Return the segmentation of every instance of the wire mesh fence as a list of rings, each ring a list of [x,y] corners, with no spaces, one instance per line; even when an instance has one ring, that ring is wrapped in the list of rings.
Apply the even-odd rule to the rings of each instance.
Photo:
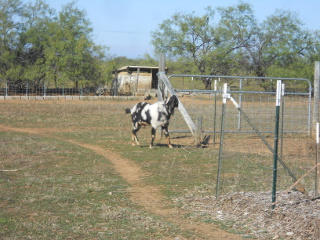
[[[231,101],[227,101],[224,122],[224,134],[223,143],[221,143],[222,99],[221,83],[228,82],[228,91],[271,147],[274,141],[276,91],[275,86],[276,79],[261,79],[229,78],[219,77],[209,85],[204,83],[209,77],[197,77],[172,75],[170,81],[191,118],[196,124],[201,126],[202,140],[202,146],[214,149],[215,152],[223,145],[223,156],[221,172],[221,193],[255,191],[262,192],[271,191],[273,163],[273,153],[260,138],[252,127]],[[283,81],[286,89],[283,96],[280,117],[279,156],[297,180],[316,164],[316,142],[310,137],[311,127],[311,83],[304,79],[288,79]],[[189,135],[191,143],[193,137],[187,127],[182,115],[177,112],[175,117],[171,119],[170,128],[172,133]],[[294,182],[287,170],[279,164],[278,177],[278,190],[284,190]],[[302,179],[301,183],[308,192],[314,192],[314,174],[309,174]],[[262,85],[268,80],[268,85]],[[206,88],[213,86],[212,90]]]
[[[93,96],[106,95],[110,95],[110,89],[105,87],[97,86],[83,86],[75,87],[55,86],[55,84],[40,84],[36,86],[34,84],[30,84],[26,82],[19,81],[14,83],[9,83],[4,81],[0,81],[0,96]]]
[[[224,82],[231,82],[228,93],[232,94],[233,98],[237,100],[240,107],[250,115],[254,120],[256,125],[260,128],[262,132],[272,132],[274,128],[273,120],[274,116],[275,93],[274,84],[276,80],[268,79],[271,89],[263,91],[257,91],[259,85],[260,87],[263,82],[252,79],[249,81],[255,84],[246,87],[256,91],[245,91],[242,82],[242,78],[239,77],[237,82],[222,78],[215,82],[215,90],[185,89],[178,88],[186,85],[180,76],[180,81],[171,81],[175,89],[181,97],[181,101],[186,103],[189,114],[195,122],[197,117],[202,116],[202,126],[204,132],[211,132],[215,131],[216,124],[219,122],[221,114],[222,94],[221,88]],[[309,134],[311,127],[311,83],[305,80],[300,80],[299,86],[308,85],[294,90],[292,86],[286,89],[283,101],[283,123],[283,131],[287,133],[304,133]],[[227,107],[226,131],[239,132],[252,132],[251,128],[245,124],[241,115],[232,105],[232,102],[228,103],[231,107]],[[171,131],[182,131],[186,130],[184,122],[180,120],[170,123],[176,127],[171,127]],[[192,80],[188,87],[197,86],[205,88],[201,80]],[[285,81],[290,85],[294,82],[298,82],[298,79]]]
[[[200,127],[202,147],[211,148],[213,152],[210,156],[216,157],[220,142],[222,111],[222,86],[226,81],[229,87],[228,91],[271,145],[273,141],[275,110],[275,83],[277,79],[244,77],[172,75],[170,81],[180,100],[185,107],[193,122]],[[239,112],[231,101],[227,101],[224,126],[225,136],[223,146],[223,154],[221,186],[222,193],[232,191],[265,191],[270,189],[272,170],[272,154]],[[282,103],[281,122],[281,153],[283,160],[297,177],[301,175],[314,165],[316,152],[315,144],[310,136],[311,122],[311,83],[304,79],[284,79],[285,91]],[[0,82],[0,95],[37,95],[41,96],[48,95],[77,95],[84,96],[101,94],[103,89],[95,88],[54,88],[48,85],[37,88],[26,85],[20,86],[9,86],[4,82]],[[170,132],[179,138],[183,137],[186,144],[192,145],[197,141],[190,132],[184,119],[180,112],[176,111],[170,123]],[[280,166],[279,171],[279,189],[285,188],[293,182],[289,175]],[[312,174],[303,179],[307,186],[307,191],[312,191],[314,187],[314,178]]]

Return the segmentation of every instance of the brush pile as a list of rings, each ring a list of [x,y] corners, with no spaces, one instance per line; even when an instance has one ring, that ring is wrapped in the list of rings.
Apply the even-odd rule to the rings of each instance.
[[[271,208],[271,192],[245,192],[240,193],[232,192],[221,196],[217,199],[213,196],[209,196],[203,191],[196,191],[189,192],[183,197],[175,200],[186,210],[191,211],[191,217],[200,219],[206,222],[217,222],[221,224],[230,231],[240,234],[245,238],[272,239],[290,239],[301,240],[308,239],[313,240],[320,239],[320,199],[310,199],[305,195],[297,191],[292,191],[285,193],[278,193],[277,198],[276,206],[273,211]]]

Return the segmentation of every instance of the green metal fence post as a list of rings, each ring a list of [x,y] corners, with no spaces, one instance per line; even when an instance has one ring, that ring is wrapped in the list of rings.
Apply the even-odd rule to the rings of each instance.
[[[272,209],[276,208],[275,207],[276,197],[276,190],[277,176],[277,172],[278,152],[278,146],[279,126],[279,119],[280,113],[281,93],[281,86],[282,88],[281,80],[277,80],[277,85],[276,104],[275,130],[274,143],[274,151],[273,174],[272,194]]]

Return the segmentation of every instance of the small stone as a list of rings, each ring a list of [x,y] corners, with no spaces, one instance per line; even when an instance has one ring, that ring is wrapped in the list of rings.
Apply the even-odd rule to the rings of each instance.
[[[287,232],[286,235],[289,236],[293,236],[295,234],[292,232]]]

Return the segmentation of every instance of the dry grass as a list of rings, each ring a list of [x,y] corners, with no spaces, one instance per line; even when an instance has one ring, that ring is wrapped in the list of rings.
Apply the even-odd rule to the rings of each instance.
[[[172,133],[173,150],[166,147],[164,139],[157,139],[155,149],[149,150],[150,128],[142,129],[139,133],[142,147],[132,148],[130,144],[131,121],[129,116],[124,114],[124,109],[133,105],[136,101],[48,101],[3,101],[0,105],[0,125],[8,126],[29,130],[24,132],[0,131],[0,238],[6,239],[172,239],[177,235],[182,239],[191,239],[202,238],[195,233],[181,228],[167,219],[148,212],[130,198],[130,185],[114,171],[112,164],[104,157],[93,152],[89,149],[70,143],[74,141],[94,145],[115,151],[139,165],[147,174],[143,176],[144,183],[158,187],[167,198],[169,208],[178,207],[188,209],[187,219],[197,215],[207,216],[215,212],[205,212],[187,204],[188,193],[192,192],[191,202],[197,202],[200,197],[199,204],[207,204],[201,200],[214,196],[219,146],[218,142],[214,145],[211,138],[210,145],[204,148],[194,146],[190,134]],[[272,155],[259,139],[251,135],[227,134],[224,145],[222,176],[222,195],[232,192],[267,192],[271,189]],[[284,159],[298,178],[313,166],[315,149],[311,139],[301,135],[288,135],[284,144]],[[279,190],[286,189],[292,182],[285,172],[279,169]],[[312,178],[308,176],[303,181],[309,191],[313,189]],[[194,218],[208,223],[218,221],[210,215],[210,218]],[[242,235],[254,238],[254,234],[246,234],[251,231],[249,225],[245,231],[241,230]],[[237,205],[243,217],[246,209]],[[230,228],[237,229],[237,225],[224,223]],[[268,140],[272,143],[272,136],[268,135]],[[195,194],[194,189],[200,189]],[[225,204],[223,211],[228,208]]]
[[[187,191],[183,197],[176,198],[175,201],[185,209],[191,212],[191,217],[200,221],[215,222],[220,223],[222,227],[236,229],[236,231],[246,238],[263,239],[304,239],[317,240],[320,236],[320,221],[319,217],[320,211],[320,199],[315,199],[311,200],[301,193],[296,191],[291,191],[284,193],[279,192],[278,197],[277,206],[272,212],[270,202],[270,192],[230,192],[221,196],[218,200],[204,189],[196,188],[190,191]]]
[[[121,103],[116,106],[103,102],[98,104],[91,102],[65,103],[51,102],[5,102],[0,105],[1,111],[1,124],[29,129],[37,134],[0,131],[0,239],[164,239],[168,236],[189,235],[169,222],[146,212],[135,203],[131,201],[127,191],[128,185],[120,176],[116,174],[107,159],[88,150],[64,141],[68,139],[101,144],[105,147],[112,146],[117,139],[120,143],[126,141],[119,132],[120,123],[115,120],[115,111],[122,112],[123,108]]]

